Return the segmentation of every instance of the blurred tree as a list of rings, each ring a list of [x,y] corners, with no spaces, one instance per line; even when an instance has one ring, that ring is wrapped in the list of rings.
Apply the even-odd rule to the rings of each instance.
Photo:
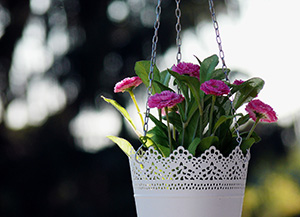
[[[0,118],[0,216],[6,217],[21,216],[82,216],[86,217],[99,216],[111,217],[122,216],[136,216],[135,211],[127,159],[116,146],[92,153],[85,152],[77,146],[69,127],[84,107],[103,109],[98,97],[102,93],[110,95],[116,82],[132,73],[135,61],[150,58],[155,6],[155,1],[145,0],[129,0],[125,1],[109,0],[94,1],[78,0],[0,0]],[[158,52],[162,54],[171,46],[175,44],[175,1],[165,0],[162,4],[162,17],[159,38]],[[207,1],[201,0],[181,1],[183,30],[194,27],[197,23],[211,20]],[[218,11],[226,12],[229,7],[238,12],[238,5],[235,0],[227,1],[219,0],[215,2]],[[121,94],[113,96],[122,104],[126,105],[128,99]],[[121,136],[129,138],[123,122]],[[280,139],[275,141],[273,137],[272,143],[279,144],[279,149],[283,147]],[[130,139],[135,146],[139,145],[136,140]],[[278,127],[276,133],[280,133],[283,129]]]
[[[135,216],[135,211],[127,159],[117,148],[106,149],[93,154],[86,153],[77,147],[70,132],[70,123],[84,106],[99,107],[99,93],[111,93],[115,83],[125,76],[132,75],[135,60],[150,58],[155,6],[155,2],[146,0],[136,1],[132,0],[124,1],[103,0],[99,1],[71,0],[0,0],[0,86],[1,92],[0,105],[1,109],[0,140],[0,216],[103,216],[107,217],[126,216]],[[158,51],[162,53],[169,47],[175,44],[175,2],[167,0],[162,3],[163,12]],[[209,20],[207,1],[182,1],[182,29],[193,27],[199,20]],[[115,95],[121,103],[126,104],[126,99],[121,95]],[[224,7],[224,1],[216,1],[216,5]],[[123,125],[121,134],[127,134]]]

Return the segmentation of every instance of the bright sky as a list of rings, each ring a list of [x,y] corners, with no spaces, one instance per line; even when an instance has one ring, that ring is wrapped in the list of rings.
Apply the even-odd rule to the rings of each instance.
[[[259,99],[272,106],[279,116],[279,123],[283,124],[288,123],[294,119],[300,109],[300,101],[296,94],[298,91],[299,79],[297,63],[299,60],[299,50],[300,50],[298,21],[300,20],[300,0],[288,0],[284,1],[278,0],[239,0],[241,8],[240,16],[227,14],[220,14],[216,11],[222,39],[226,63],[230,69],[249,74],[250,77],[260,77],[265,80],[265,87],[259,95]],[[182,39],[183,61],[187,61],[196,62],[193,56],[194,54],[201,59],[218,52],[217,44],[215,40],[215,33],[211,23],[204,26],[199,27],[197,31],[187,31],[183,33]],[[170,67],[173,63],[175,55],[176,49],[172,48],[166,54],[163,59],[166,60],[162,67]]]

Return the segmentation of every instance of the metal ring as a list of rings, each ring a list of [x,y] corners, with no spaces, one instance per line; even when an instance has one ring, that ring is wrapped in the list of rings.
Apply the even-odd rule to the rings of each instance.
[[[142,165],[142,168],[143,166],[142,162],[139,161],[137,157],[139,152],[143,146],[142,144],[137,150],[135,154],[135,160],[138,164]]]

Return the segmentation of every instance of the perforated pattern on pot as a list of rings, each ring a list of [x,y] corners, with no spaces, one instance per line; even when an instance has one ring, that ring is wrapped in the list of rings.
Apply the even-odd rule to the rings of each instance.
[[[157,151],[152,148],[148,149],[139,160],[142,163],[143,167],[133,159],[131,162],[131,170],[134,187],[142,189],[153,189],[184,190],[215,190],[238,189],[244,188],[250,156],[249,151],[245,157],[239,147],[236,147],[228,157],[224,157],[215,147],[211,147],[199,157],[194,157],[186,150],[182,147],[178,147],[169,157],[165,158],[160,155]]]

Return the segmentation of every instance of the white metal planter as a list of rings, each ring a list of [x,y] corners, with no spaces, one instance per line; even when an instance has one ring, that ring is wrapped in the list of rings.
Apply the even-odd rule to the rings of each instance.
[[[186,150],[182,147],[178,147],[169,157],[165,158],[152,148],[148,150],[139,158],[140,164],[135,160],[134,153],[130,158],[130,163],[134,194],[137,212],[138,217],[241,217],[242,209],[250,152],[245,157],[239,147],[233,150],[229,156],[225,157],[214,147],[212,147],[199,157],[195,158]]]

